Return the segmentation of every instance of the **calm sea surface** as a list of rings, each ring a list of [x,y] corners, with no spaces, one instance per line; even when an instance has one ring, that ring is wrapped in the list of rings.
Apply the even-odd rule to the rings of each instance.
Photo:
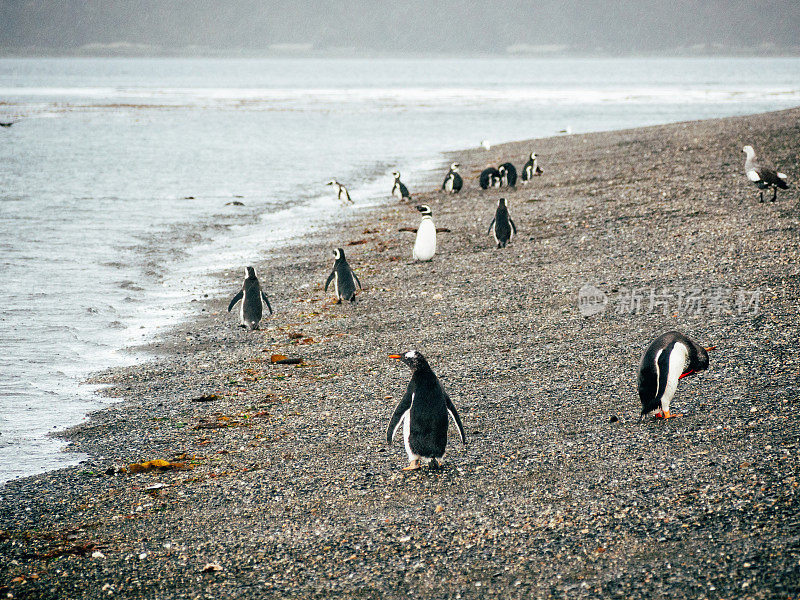
[[[0,121],[22,118],[13,128],[0,130],[0,373],[0,482],[77,462],[82,457],[62,452],[63,443],[46,434],[78,422],[105,402],[81,381],[91,372],[137,360],[126,348],[150,339],[160,329],[191,313],[191,299],[237,288],[235,281],[218,290],[208,274],[217,269],[259,263],[267,249],[304,231],[285,227],[287,215],[307,227],[342,217],[344,211],[325,182],[332,177],[349,184],[354,201],[362,206],[385,200],[391,187],[390,171],[399,168],[412,191],[446,151],[475,146],[484,138],[492,143],[551,135],[568,128],[574,133],[767,111],[800,105],[800,59],[336,59],[0,59]],[[226,205],[237,199],[244,207]]]

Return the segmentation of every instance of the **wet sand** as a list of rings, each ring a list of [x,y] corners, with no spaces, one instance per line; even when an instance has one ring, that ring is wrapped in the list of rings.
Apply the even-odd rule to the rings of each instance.
[[[89,425],[69,431],[70,448],[92,457],[76,467],[9,482],[0,491],[0,587],[14,598],[355,598],[591,598],[792,598],[800,588],[800,495],[798,491],[800,356],[798,352],[800,279],[796,185],[800,171],[800,108],[769,114],[537,140],[456,153],[466,184],[460,195],[413,189],[414,203],[396,202],[347,217],[343,224],[275,252],[256,265],[276,312],[255,333],[240,329],[226,305],[241,284],[241,265],[219,275],[230,282],[230,296],[204,299],[201,316],[174,329],[153,347],[154,361],[99,376],[122,401],[94,415]],[[387,446],[384,431],[410,377],[407,368],[386,356],[414,347],[426,355],[460,412],[469,438],[463,447],[452,428],[443,470],[408,472],[401,438]],[[709,371],[681,381],[672,408],[683,416],[669,421],[639,420],[636,371],[643,350],[658,333],[677,328],[704,345],[715,344]],[[764,204],[742,170],[746,143],[789,175],[793,188]],[[481,191],[476,176],[485,166],[511,160],[520,170],[531,149],[537,151],[544,174],[525,187]],[[342,246],[365,288],[354,305],[333,305],[322,291],[337,246]],[[397,230],[420,222],[413,204],[429,203],[437,226],[452,230],[439,236],[439,251],[431,263],[411,263],[412,234]],[[506,249],[497,249],[486,231],[499,197],[507,197],[519,234]],[[583,317],[577,296],[587,283],[606,295],[605,311]],[[184,469],[127,473],[122,467],[155,458],[180,463]],[[277,353],[304,359],[302,366],[271,365],[270,356]]]

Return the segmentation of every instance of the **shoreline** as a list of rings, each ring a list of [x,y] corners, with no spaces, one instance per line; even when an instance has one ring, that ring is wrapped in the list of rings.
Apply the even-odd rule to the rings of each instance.
[[[337,243],[330,228],[286,246],[260,277],[282,299],[259,333],[241,332],[220,298],[209,299],[198,319],[180,324],[152,346],[154,361],[99,376],[122,401],[94,414],[87,425],[67,431],[71,449],[92,455],[83,465],[6,483],[0,492],[0,553],[19,562],[0,571],[9,592],[61,598],[74,584],[99,597],[106,583],[117,597],[218,594],[290,597],[449,595],[637,597],[667,592],[678,597],[789,597],[798,584],[795,534],[787,529],[800,507],[792,461],[798,458],[796,318],[798,212],[794,188],[763,205],[742,172],[741,145],[750,143],[797,181],[799,108],[774,113],[524,141],[448,154],[461,162],[466,190],[456,197],[429,190],[413,198],[431,205],[436,226],[452,229],[440,237],[440,251],[430,264],[409,264],[413,236],[396,230],[419,222],[412,206],[388,202],[336,225],[346,231]],[[451,434],[444,472],[405,474],[402,443],[383,444],[384,429],[409,374],[384,356],[413,347],[425,353],[461,413],[469,440],[465,449]],[[709,372],[680,385],[673,405],[687,416],[674,422],[639,424],[635,380],[640,352],[656,334],[674,328],[718,346]],[[623,288],[763,290],[761,314],[602,314],[584,319],[578,310],[577,291],[589,282],[616,298]],[[476,191],[475,172],[510,158],[519,167],[532,144],[546,173],[527,188]],[[321,293],[335,246],[342,246],[365,288],[354,307],[330,306]],[[520,234],[505,251],[493,249],[486,231],[498,197],[507,197]],[[192,469],[132,475],[118,472],[126,464],[158,458],[182,462]],[[272,352],[304,357],[307,367],[281,367],[268,364]],[[233,291],[241,277],[238,266],[223,273]],[[202,574],[206,562],[220,562],[221,572]],[[192,402],[206,393],[219,396],[211,402]]]

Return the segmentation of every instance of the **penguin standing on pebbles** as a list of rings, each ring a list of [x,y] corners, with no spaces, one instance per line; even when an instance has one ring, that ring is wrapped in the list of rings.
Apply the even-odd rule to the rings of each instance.
[[[423,215],[417,233],[412,255],[414,260],[419,261],[428,261],[432,259],[436,252],[437,242],[437,231],[431,215],[431,209],[426,205],[419,205],[415,207]]]
[[[515,187],[517,179],[517,171],[512,163],[503,163],[498,169],[501,179],[501,185],[509,187]]]
[[[334,250],[335,262],[332,271],[326,281],[325,288],[326,293],[331,281],[334,281],[337,304],[340,304],[344,299],[355,303],[356,297],[356,283],[359,289],[363,289],[359,280],[346,260],[343,248],[338,248]]]
[[[412,377],[405,394],[396,408],[387,429],[387,442],[390,443],[402,426],[405,447],[410,464],[402,470],[415,470],[419,468],[421,459],[429,463],[432,469],[438,468],[438,462],[444,455],[447,442],[448,414],[453,420],[458,431],[462,444],[466,444],[466,436],[458,412],[424,357],[417,350],[412,350],[402,355],[394,354],[389,357],[402,361],[411,368]]]
[[[686,336],[676,331],[672,331],[663,334],[657,338],[648,346],[642,359],[638,375],[638,387],[642,408],[641,416],[649,415],[666,419],[683,415],[670,414],[670,403],[675,393],[680,378],[708,369],[709,363],[708,351],[715,347],[703,348]]]
[[[521,178],[523,184],[527,184],[534,176],[540,176],[544,171],[537,165],[537,156],[535,152],[531,152],[529,159],[524,166],[522,171]]]
[[[499,187],[501,178],[500,177],[500,172],[495,167],[489,167],[481,172],[479,179],[480,187],[485,190],[491,187]]]
[[[353,202],[345,185],[341,184],[337,180],[333,179],[326,184],[333,186],[333,185],[338,186],[338,200],[344,204],[348,203],[353,204]]]
[[[763,190],[773,188],[773,195],[770,201],[775,202],[778,188],[784,189],[788,189],[787,179],[787,175],[770,168],[762,165],[757,161],[753,147],[748,145],[743,147],[743,151],[746,155],[745,167],[744,167],[746,175],[760,190],[760,202],[764,201],[763,194]]]
[[[490,224],[489,229],[487,233],[491,233],[494,237],[498,248],[504,248],[513,238],[516,234],[516,227],[509,214],[507,203],[505,198],[500,198],[495,216]]]
[[[400,172],[393,172],[392,174],[394,178],[394,184],[392,190],[392,195],[402,200],[411,200],[411,195],[409,191],[405,185],[400,181]]]
[[[463,185],[463,180],[458,171],[460,165],[457,162],[452,164],[448,173],[442,185],[442,189],[448,193],[458,193],[461,189]]]
[[[261,288],[259,281],[256,275],[254,267],[250,266],[246,268],[246,277],[243,283],[242,289],[234,296],[229,305],[228,312],[230,312],[237,302],[241,300],[240,313],[240,327],[245,327],[251,330],[257,329],[263,313],[262,300],[269,310],[271,315],[273,312],[266,294]]]

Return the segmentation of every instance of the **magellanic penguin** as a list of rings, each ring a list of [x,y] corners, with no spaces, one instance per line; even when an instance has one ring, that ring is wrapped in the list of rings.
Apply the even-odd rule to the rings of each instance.
[[[743,147],[742,151],[746,154],[745,169],[746,176],[760,189],[760,202],[764,201],[763,194],[763,190],[773,188],[772,202],[776,201],[777,192],[777,188],[788,189],[787,179],[787,175],[766,166],[763,166],[757,161],[754,149],[748,145]]]
[[[500,174],[502,186],[515,187],[517,179],[517,171],[512,163],[504,163],[499,166],[498,170]]]
[[[521,178],[523,184],[527,184],[534,176],[539,176],[544,172],[538,165],[537,160],[537,156],[535,152],[531,152],[529,159],[524,166],[522,171]]]
[[[666,419],[678,416],[670,413],[670,403],[675,393],[680,378],[707,369],[709,365],[708,351],[715,347],[704,348],[678,331],[670,331],[656,338],[647,348],[641,362],[638,375],[638,387],[642,408],[641,416],[650,415]]]
[[[241,300],[240,313],[240,327],[245,327],[251,330],[257,329],[263,313],[262,301],[266,305],[271,315],[273,312],[266,294],[261,288],[259,281],[256,275],[254,267],[248,266],[246,269],[246,276],[243,283],[242,289],[234,296],[229,305],[228,312],[230,312],[237,302]]]
[[[363,289],[359,280],[346,260],[343,248],[338,248],[334,250],[335,262],[332,271],[327,279],[325,286],[326,293],[331,281],[334,281],[337,304],[340,304],[344,299],[355,303],[356,297],[356,283],[359,289]]]
[[[438,468],[438,462],[444,455],[447,442],[448,416],[452,417],[459,434],[462,444],[466,444],[466,436],[458,412],[436,376],[421,353],[414,349],[402,355],[394,354],[389,357],[402,361],[411,368],[412,377],[405,394],[396,408],[387,429],[387,442],[390,443],[402,426],[405,447],[410,463],[404,470],[414,470],[420,468],[420,459],[427,460],[432,468]]]
[[[485,190],[491,187],[499,187],[500,183],[500,172],[495,167],[489,167],[481,172],[479,179],[480,187]]]
[[[411,195],[409,191],[405,185],[400,181],[400,172],[393,172],[392,174],[394,177],[394,184],[392,190],[392,195],[402,200],[411,200]]]
[[[436,252],[437,240],[437,232],[431,214],[431,209],[426,205],[419,205],[415,207],[422,215],[422,219],[418,229],[413,250],[413,259],[417,261],[428,261],[432,259]]]
[[[504,248],[513,238],[516,234],[516,227],[510,216],[505,198],[500,198],[495,216],[490,224],[489,229],[487,233],[493,234],[495,240],[498,248]]]
[[[461,189],[463,185],[463,180],[461,176],[458,172],[459,167],[459,163],[455,162],[451,166],[449,171],[442,185],[442,189],[448,193],[458,193]]]
[[[337,180],[333,179],[326,184],[331,186],[335,185],[338,186],[338,200],[344,204],[348,203],[353,204],[353,202],[345,185],[341,184]]]

